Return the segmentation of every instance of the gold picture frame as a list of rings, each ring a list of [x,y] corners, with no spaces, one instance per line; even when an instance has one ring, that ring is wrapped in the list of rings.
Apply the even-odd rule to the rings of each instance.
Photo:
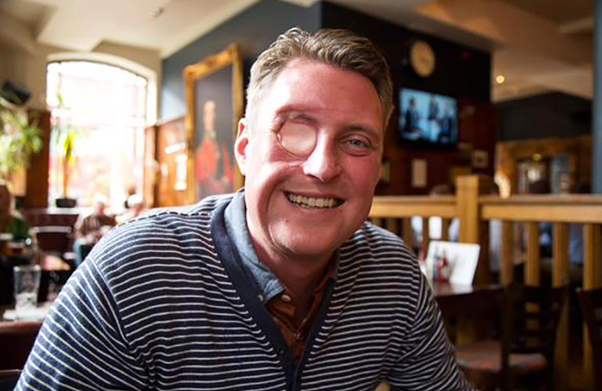
[[[243,114],[243,97],[242,62],[238,46],[235,42],[221,52],[207,57],[195,64],[185,67],[184,77],[187,100],[187,111],[185,122],[188,145],[188,196],[190,202],[195,202],[207,196],[235,191],[243,185],[243,178],[236,164],[234,156],[234,142],[236,138],[237,124]]]

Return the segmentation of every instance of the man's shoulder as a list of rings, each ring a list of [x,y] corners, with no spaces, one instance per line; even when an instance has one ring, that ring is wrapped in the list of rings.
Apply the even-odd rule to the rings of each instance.
[[[400,237],[389,231],[374,225],[369,222],[365,222],[352,236],[350,239],[341,246],[340,251],[341,255],[352,258],[360,254],[363,258],[372,262],[391,263],[391,261],[398,264],[411,264],[416,263],[415,256]]]
[[[183,206],[171,207],[161,207],[152,209],[143,213],[138,217],[125,221],[119,228],[126,230],[151,229],[165,227],[173,227],[176,223],[189,224],[201,224],[210,220],[213,213],[220,205],[231,202],[232,197],[231,193],[226,195],[219,195],[207,197],[195,204]]]
[[[376,243],[396,247],[405,247],[405,244],[403,240],[392,232],[383,228],[377,226],[366,220],[362,225],[354,234],[350,239],[349,242],[353,242],[362,245],[360,244],[370,245]]]
[[[231,195],[209,197],[194,205],[153,209],[138,217],[127,221],[111,230],[96,247],[91,255],[101,263],[126,263],[141,256],[148,256],[150,251],[157,258],[169,253],[180,256],[187,256],[202,248],[212,248],[211,227],[211,220],[213,212],[224,202],[229,202]]]

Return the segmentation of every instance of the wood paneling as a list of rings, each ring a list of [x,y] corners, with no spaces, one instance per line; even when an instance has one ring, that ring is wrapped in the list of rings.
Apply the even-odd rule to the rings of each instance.
[[[525,140],[505,142],[499,142],[496,146],[496,176],[505,182],[509,188],[509,194],[516,194],[518,179],[518,161],[530,158],[537,154],[543,159],[552,158],[560,154],[567,154],[569,157],[569,174],[571,182],[571,188],[576,184],[590,182],[591,174],[591,152],[592,148],[591,135],[582,135],[584,136],[569,138],[552,138]]]
[[[156,160],[156,156],[157,150],[156,146],[157,138],[157,125],[153,125],[145,129],[144,138],[143,173],[143,195],[146,207],[152,207],[156,206],[155,197],[155,189],[158,170],[158,164]]]
[[[187,162],[188,146],[186,137],[184,116],[157,126],[157,140],[156,159],[158,163],[157,175],[154,198],[156,207],[176,206],[183,205],[190,203],[187,188],[177,187],[178,164],[186,164],[181,161]],[[185,179],[183,183],[188,183]]]
[[[43,145],[42,150],[37,154],[32,157],[29,169],[27,171],[26,190],[23,208],[45,208],[48,206],[49,166],[49,148],[51,128],[50,121],[50,112],[46,111],[30,110],[28,114],[31,122],[36,123],[42,131]]]

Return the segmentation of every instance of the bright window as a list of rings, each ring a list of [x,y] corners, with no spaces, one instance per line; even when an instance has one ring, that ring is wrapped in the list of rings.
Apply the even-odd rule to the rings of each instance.
[[[77,199],[79,206],[90,206],[97,195],[102,195],[108,198],[110,206],[116,210],[120,210],[129,191],[141,192],[143,177],[144,129],[147,122],[147,79],[120,67],[90,61],[60,61],[47,64],[47,101],[51,114],[53,128],[50,141],[49,202],[53,206],[55,198],[64,197],[63,186],[65,178],[63,170],[65,138],[68,133],[72,134],[74,142],[73,155],[68,174],[67,196]]]

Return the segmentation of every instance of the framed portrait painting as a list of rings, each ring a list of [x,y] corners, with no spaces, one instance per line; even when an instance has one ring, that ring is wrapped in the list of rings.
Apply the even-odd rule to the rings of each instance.
[[[236,165],[234,154],[234,144],[238,122],[243,114],[243,95],[242,64],[237,44],[232,44],[223,51],[210,56],[195,64],[185,68],[184,76],[187,100],[186,130],[189,144],[188,173],[188,191],[190,201],[194,202],[211,195],[233,192],[242,186],[243,179]]]

